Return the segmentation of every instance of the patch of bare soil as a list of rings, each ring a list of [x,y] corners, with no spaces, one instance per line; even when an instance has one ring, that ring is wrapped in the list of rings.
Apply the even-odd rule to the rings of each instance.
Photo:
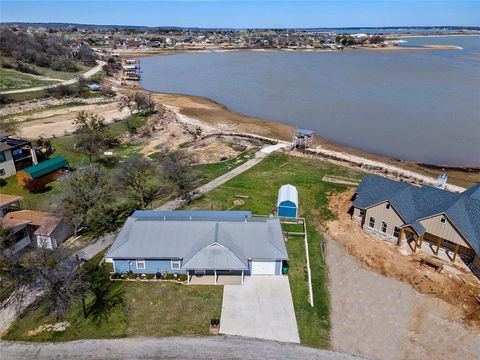
[[[362,229],[360,224],[350,218],[348,211],[351,206],[351,198],[353,194],[353,189],[347,192],[331,195],[329,205],[329,209],[337,216],[337,220],[329,221],[326,226],[328,234],[366,267],[381,274],[397,279],[410,285],[419,292],[442,300],[455,307],[462,314],[461,319],[467,326],[478,330],[480,326],[480,281],[464,266],[458,264],[454,265],[457,275],[446,271],[438,273],[429,267],[420,265],[421,257],[415,254],[407,255],[402,255],[397,247]],[[415,322],[411,326],[416,327]]]
[[[109,102],[111,103],[85,105],[68,108],[55,109],[40,111],[34,114],[17,116],[13,117],[14,120],[21,122],[20,129],[20,135],[27,138],[35,138],[41,136],[46,138],[60,136],[70,133],[74,130],[73,123],[80,111],[85,111],[103,116],[107,124],[129,116],[129,110],[125,109],[119,110],[118,102]]]

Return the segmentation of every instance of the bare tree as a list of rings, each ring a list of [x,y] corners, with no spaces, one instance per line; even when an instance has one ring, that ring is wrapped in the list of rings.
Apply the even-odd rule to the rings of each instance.
[[[155,166],[152,161],[143,157],[131,157],[119,166],[117,170],[114,172],[112,180],[115,187],[131,195],[138,200],[142,208],[144,208],[161,195],[165,193],[166,189],[161,180],[161,174]]]
[[[12,119],[0,118],[0,130],[2,130],[8,135],[14,135],[18,133],[20,128],[18,122]]]
[[[187,155],[179,151],[178,151],[167,154],[164,158],[162,162],[163,171],[166,178],[172,182],[176,186],[178,193],[181,197],[188,197],[189,193],[195,188],[195,183],[199,176],[198,171],[192,168],[191,163],[191,158]]]
[[[107,146],[107,138],[104,132],[105,126],[104,118],[96,114],[91,114],[81,110],[74,121],[76,136],[75,148],[89,156],[89,161],[92,162],[92,158],[101,154]]]

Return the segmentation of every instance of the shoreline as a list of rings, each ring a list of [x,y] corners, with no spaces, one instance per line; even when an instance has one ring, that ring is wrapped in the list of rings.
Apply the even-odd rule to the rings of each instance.
[[[480,182],[480,168],[464,167],[449,167],[405,161],[367,152],[347,146],[334,143],[315,136],[311,151],[305,156],[319,156],[328,161],[340,163],[347,166],[354,166],[386,174],[398,172],[401,168],[402,178],[409,179],[413,182],[420,183],[427,180],[431,183],[432,179],[436,179],[441,172],[445,172],[449,177],[449,184],[457,186],[457,191]],[[139,88],[152,95],[156,101],[170,108],[175,109],[177,113],[185,117],[201,123],[208,127],[215,127],[219,132],[235,131],[239,133],[250,134],[281,141],[290,142],[296,127],[277,121],[252,117],[236,112],[224,105],[206,97],[181,94],[160,93]],[[138,90],[138,88],[131,89],[125,88],[124,91]]]
[[[117,51],[123,58],[138,58],[154,56],[163,56],[180,54],[185,53],[202,53],[207,54],[211,53],[244,52],[323,52],[327,53],[332,52],[374,51],[403,51],[448,50],[463,50],[462,47],[454,45],[444,45],[426,44],[422,46],[403,47],[399,46],[371,47],[345,48],[343,49],[325,48],[224,48],[220,47],[202,48],[173,49],[151,50],[133,50]]]

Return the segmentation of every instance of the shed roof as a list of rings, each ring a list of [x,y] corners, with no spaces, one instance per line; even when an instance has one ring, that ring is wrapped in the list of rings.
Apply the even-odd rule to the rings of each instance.
[[[288,184],[281,186],[278,193],[278,197],[277,206],[280,206],[281,203],[285,201],[289,201],[293,203],[297,208],[298,206],[298,192],[295,186]]]
[[[68,161],[62,157],[55,157],[42,162],[35,165],[30,166],[22,170],[26,172],[32,176],[32,178],[37,178],[43,176],[52,172],[68,165]]]
[[[352,205],[362,208],[367,208],[386,201],[390,202],[394,208],[400,215],[406,224],[412,225],[417,232],[422,234],[425,230],[418,221],[428,217],[440,214],[446,214],[467,240],[476,252],[480,254],[480,183],[461,193],[454,193],[429,186],[423,186],[419,187],[373,175],[368,175],[363,178],[356,191],[357,196]]]
[[[279,218],[240,218],[227,216],[221,219],[213,216],[192,216],[191,220],[179,220],[175,211],[169,216],[155,218],[138,210],[132,216],[128,218],[121,231],[105,256],[111,258],[132,259],[139,258],[143,259],[174,258],[184,259],[182,268],[191,269],[248,269],[248,259],[258,259],[287,260],[288,256],[284,242]]]

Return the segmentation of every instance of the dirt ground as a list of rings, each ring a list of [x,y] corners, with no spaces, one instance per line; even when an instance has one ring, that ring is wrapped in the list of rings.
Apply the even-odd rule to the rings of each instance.
[[[104,104],[96,104],[77,106],[70,108],[56,109],[40,111],[32,115],[24,115],[13,118],[18,121],[22,121],[19,135],[28,138],[38,138],[40,135],[46,138],[53,137],[62,136],[73,131],[73,122],[80,111],[85,111],[104,116],[106,124],[125,117],[129,115],[129,109],[119,110],[117,101]]]
[[[459,320],[469,328],[480,330],[480,282],[458,258],[454,265],[448,264],[453,268],[452,272],[445,270],[439,273],[427,266],[420,266],[420,254],[402,254],[396,246],[362,229],[359,223],[351,219],[347,212],[351,205],[351,198],[353,194],[353,189],[347,192],[331,195],[329,207],[336,215],[337,219],[327,223],[327,233],[367,268],[381,274],[401,281],[411,286],[417,291],[430,297],[442,300],[451,305],[459,313]]]
[[[479,329],[466,328],[461,322],[462,315],[458,308],[434,297],[421,294],[405,283],[370,270],[361,264],[336,241],[330,239],[327,243],[326,258],[329,270],[331,305],[331,345],[333,350],[378,359],[392,360],[401,359],[458,359],[471,360],[478,359],[478,352],[480,348],[480,338]]]

